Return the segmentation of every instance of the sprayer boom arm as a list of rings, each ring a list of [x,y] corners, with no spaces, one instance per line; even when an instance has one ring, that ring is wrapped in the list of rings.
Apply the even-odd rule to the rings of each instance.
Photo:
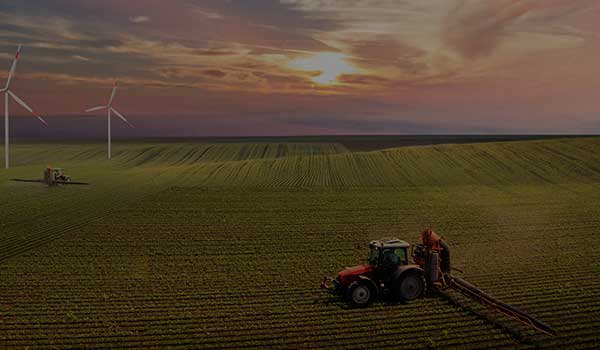
[[[57,180],[53,182],[57,184],[70,185],[90,185],[89,183],[83,182],[65,181],[59,180]]]
[[[528,314],[491,296],[475,286],[460,278],[456,277],[452,277],[448,286],[452,289],[488,307],[524,324],[548,335],[557,335],[556,331],[551,327],[543,322]]]
[[[11,179],[11,181],[21,182],[36,183],[44,183],[44,180],[39,180],[23,179]]]

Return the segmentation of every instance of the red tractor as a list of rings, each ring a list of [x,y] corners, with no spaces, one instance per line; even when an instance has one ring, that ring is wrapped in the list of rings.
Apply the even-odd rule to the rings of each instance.
[[[351,305],[359,307],[368,305],[376,298],[391,298],[402,301],[407,302],[422,296],[426,291],[429,283],[434,283],[442,276],[436,276],[432,279],[428,279],[432,274],[427,272],[428,268],[422,262],[425,257],[426,246],[422,244],[415,245],[410,255],[413,259],[409,259],[409,252],[410,244],[402,240],[396,239],[380,239],[382,240],[371,241],[369,245],[370,249],[367,264],[346,268],[339,273],[336,279],[332,280],[333,286],[329,285],[330,279],[325,277],[322,283],[322,287],[342,294],[346,296]],[[443,243],[446,248],[439,265],[445,267],[438,272],[449,272],[449,248]],[[436,266],[435,273],[439,271]],[[438,259],[437,253],[434,258]]]
[[[383,239],[369,242],[370,249],[367,263],[347,268],[339,272],[335,280],[325,276],[321,283],[321,287],[345,297],[352,306],[359,307],[368,306],[375,298],[392,298],[399,301],[408,302],[422,296],[427,292],[436,292],[448,295],[446,290],[453,290],[509,317],[549,335],[556,335],[555,331],[548,325],[538,320],[532,316],[487,294],[468,282],[451,274],[450,255],[450,250],[447,244],[435,233],[429,228],[420,234],[420,243],[413,246],[409,254],[410,243],[397,239]]]

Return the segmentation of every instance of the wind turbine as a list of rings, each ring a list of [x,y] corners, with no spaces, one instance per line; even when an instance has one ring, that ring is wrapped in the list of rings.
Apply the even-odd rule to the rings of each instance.
[[[40,120],[43,124],[47,126],[46,121],[40,116],[30,107],[21,99],[9,89],[11,81],[15,72],[20,54],[21,49],[21,45],[19,45],[14,59],[10,69],[5,88],[0,90],[0,93],[4,93],[4,103],[5,121],[4,125],[5,137],[5,168],[8,169],[9,167],[9,102],[9,96],[20,105]]]
[[[113,113],[116,115],[128,125],[132,128],[134,127],[122,114],[112,107],[112,103],[114,99],[116,93],[117,87],[117,81],[115,81],[113,87],[107,106],[100,106],[87,109],[85,112],[91,112],[100,110],[107,109],[107,121],[108,125],[107,129],[108,143],[108,159],[111,159],[111,114]]]

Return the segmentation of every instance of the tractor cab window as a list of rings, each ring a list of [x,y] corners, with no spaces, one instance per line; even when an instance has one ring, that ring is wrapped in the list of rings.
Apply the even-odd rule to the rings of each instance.
[[[396,253],[394,249],[384,249],[382,263],[384,267],[390,268],[398,266],[400,263],[400,259]]]
[[[406,248],[387,248],[389,249],[384,249],[383,254],[383,263],[384,267],[391,268],[396,267],[400,265],[405,265],[407,262]]]
[[[396,254],[399,258],[401,266],[402,265],[404,265],[408,263],[407,256],[407,252],[406,248],[396,248],[395,251]]]
[[[372,265],[378,265],[379,263],[379,249],[376,247],[371,246],[371,247],[368,259],[368,263]]]

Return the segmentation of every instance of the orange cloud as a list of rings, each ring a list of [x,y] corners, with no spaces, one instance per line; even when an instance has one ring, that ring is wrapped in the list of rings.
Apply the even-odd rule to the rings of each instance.
[[[509,40],[509,28],[514,25],[520,20],[526,19],[535,20],[548,20],[552,18],[562,18],[590,5],[591,1],[585,0],[576,2],[568,0],[505,0],[483,1],[470,1],[466,0],[459,3],[449,14],[446,20],[444,40],[448,46],[458,51],[463,57],[471,59],[477,58],[491,54],[503,39]],[[527,30],[525,27],[520,30]]]
[[[535,7],[533,1],[521,0],[503,0],[501,1],[489,1],[476,3],[470,2],[463,2],[450,13],[447,20],[445,38],[447,44],[458,51],[466,58],[476,58],[480,56],[490,54],[500,41],[506,27]]]

